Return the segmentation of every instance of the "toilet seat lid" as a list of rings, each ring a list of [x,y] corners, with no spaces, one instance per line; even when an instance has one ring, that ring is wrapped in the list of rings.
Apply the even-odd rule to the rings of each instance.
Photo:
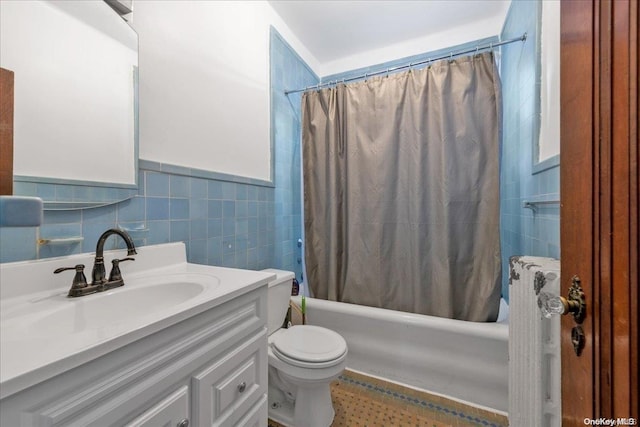
[[[297,325],[285,330],[274,339],[272,345],[275,349],[279,353],[287,358],[303,362],[319,363],[332,361],[338,359],[346,353],[347,349],[346,342],[343,337],[334,331],[321,327],[309,325]]]

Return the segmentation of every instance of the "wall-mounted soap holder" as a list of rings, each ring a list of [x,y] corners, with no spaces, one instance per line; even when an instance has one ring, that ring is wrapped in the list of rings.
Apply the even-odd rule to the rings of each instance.
[[[75,244],[82,243],[85,237],[79,236],[73,236],[75,237],[53,238],[42,238],[38,239],[38,244],[42,246],[47,245],[60,245],[58,246],[67,245],[71,245]]]

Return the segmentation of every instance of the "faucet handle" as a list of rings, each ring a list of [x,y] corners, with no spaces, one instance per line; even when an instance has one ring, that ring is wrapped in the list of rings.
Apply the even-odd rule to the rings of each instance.
[[[71,290],[84,288],[88,286],[84,272],[85,264],[79,264],[74,267],[65,267],[54,270],[54,274],[58,274],[64,271],[73,270],[77,271],[73,280]]]
[[[118,259],[113,259],[112,262],[112,268],[109,277],[109,282],[118,281],[118,280],[122,280],[122,277],[121,272],[119,267],[119,263],[125,261],[135,261],[135,258],[127,257],[126,258]]]

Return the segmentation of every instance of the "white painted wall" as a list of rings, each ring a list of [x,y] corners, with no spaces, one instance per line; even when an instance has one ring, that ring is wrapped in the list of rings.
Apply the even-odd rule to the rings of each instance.
[[[547,0],[542,3],[541,57],[541,114],[540,133],[538,145],[538,161],[543,161],[560,153],[560,31],[560,0]]]
[[[135,184],[133,67],[137,64],[135,33],[104,3],[69,1],[65,2],[31,1],[1,1],[0,6],[0,66],[14,72],[14,174],[26,176],[93,181],[122,184]]]
[[[135,1],[132,24],[139,36],[140,84],[140,158],[148,160],[259,179],[269,180],[271,175],[269,99],[269,29],[272,24],[312,68],[317,66],[317,61],[295,37],[266,1],[189,1],[145,0]]]
[[[464,24],[460,26],[452,27],[444,31],[413,39],[376,49],[370,50],[321,64],[320,68],[321,76],[327,76],[386,62],[427,52],[442,49],[480,39],[494,36],[500,32],[505,16],[500,15]]]

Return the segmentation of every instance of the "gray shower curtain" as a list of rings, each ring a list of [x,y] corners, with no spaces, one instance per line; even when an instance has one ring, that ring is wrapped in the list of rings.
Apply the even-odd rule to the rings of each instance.
[[[431,67],[305,93],[302,100],[303,118],[302,132],[305,241],[305,258],[308,283],[316,297],[332,300],[471,321],[494,321],[497,317],[500,295],[499,193],[499,139],[500,95],[499,80],[492,53],[433,63]]]

